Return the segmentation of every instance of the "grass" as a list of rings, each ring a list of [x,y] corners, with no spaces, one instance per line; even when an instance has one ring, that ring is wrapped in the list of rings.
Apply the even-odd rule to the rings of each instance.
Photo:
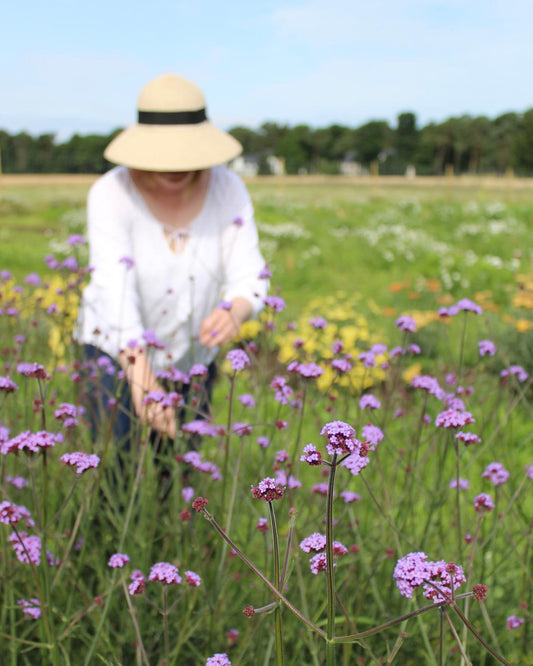
[[[510,663],[531,664],[532,543],[533,505],[525,466],[531,465],[531,380],[501,382],[500,372],[515,363],[533,369],[533,345],[529,342],[533,301],[529,240],[533,223],[532,190],[481,181],[421,185],[330,180],[265,179],[249,183],[264,249],[288,308],[273,318],[275,329],[252,334],[258,347],[249,370],[233,374],[226,361],[215,394],[213,423],[250,422],[254,434],[244,438],[231,434],[204,438],[200,455],[223,470],[230,465],[222,485],[195,471],[190,477],[195,495],[209,498],[208,510],[234,542],[226,546],[209,521],[194,513],[182,494],[184,464],[176,461],[188,450],[184,432],[158,462],[142,431],[118,465],[116,447],[104,422],[93,445],[86,426],[65,430],[53,415],[59,403],[83,401],[82,387],[72,376],[77,354],[69,339],[69,301],[61,302],[58,315],[48,316],[43,309],[58,294],[27,286],[19,295],[9,280],[2,284],[4,367],[21,389],[0,397],[0,418],[13,437],[25,430],[63,431],[65,443],[35,456],[11,453],[2,457],[1,491],[10,501],[27,506],[37,523],[26,531],[38,534],[61,563],[53,567],[23,565],[14,556],[8,525],[0,525],[1,641],[6,663],[154,663],[204,664],[214,652],[227,652],[233,664],[280,663],[280,648],[286,664],[458,664],[462,648],[474,664],[489,666],[497,662],[449,608],[457,636],[448,628],[440,640],[440,611],[430,612],[340,645],[325,644],[321,634],[356,635],[428,604],[418,590],[412,602],[401,597],[391,576],[398,558],[423,549],[430,559],[461,563],[468,579],[458,594],[481,582],[489,587],[487,602],[458,601],[485,641]],[[49,272],[42,258],[51,251],[61,258],[73,251],[65,242],[69,234],[83,231],[83,204],[88,184],[3,185],[0,207],[5,221],[2,263],[20,283],[28,273],[60,277],[67,286],[74,278],[67,271]],[[333,506],[335,537],[350,550],[337,560],[333,596],[324,575],[313,575],[299,543],[311,533],[329,531],[323,485],[331,478],[332,466],[310,467],[298,462],[303,446],[311,441],[326,456],[322,426],[337,419],[353,425],[359,437],[369,421],[386,433],[361,476],[336,468]],[[278,588],[309,622],[303,625],[285,604],[280,607],[258,572],[272,581],[276,549],[269,504],[251,497],[250,486],[280,471],[301,481],[274,504],[285,585]],[[445,392],[463,400],[477,422],[467,429],[482,436],[480,445],[456,447],[451,432],[434,424],[446,401],[408,386],[416,374],[434,375]],[[128,597],[123,588],[134,568],[147,573],[157,560],[200,573],[203,585],[196,589],[147,582],[145,595]],[[92,451],[102,458],[99,467],[79,477],[58,462],[66,450]],[[434,313],[466,296],[483,306],[483,315],[463,313],[442,321]],[[54,376],[40,384],[15,371],[19,361],[39,361]],[[326,372],[315,382],[286,371],[289,360],[318,363]],[[280,405],[269,385],[274,375],[286,378],[295,403]],[[509,482],[495,488],[481,473],[496,460],[510,472]],[[380,341],[389,349],[374,368],[364,368],[357,356]],[[45,612],[38,622],[25,617],[16,601],[38,596]],[[165,502],[158,499],[161,465],[170,469],[175,481]],[[347,376],[334,376],[330,361],[349,353],[355,368]],[[483,516],[473,510],[473,497],[489,492],[497,508]],[[419,322],[415,333],[400,331],[393,323],[405,312]],[[108,568],[108,558],[115,552],[128,553],[131,562],[122,570]],[[498,348],[495,357],[480,357],[477,342],[491,338]],[[376,411],[362,409],[358,399],[369,392],[381,400]],[[31,485],[18,491],[5,481],[8,475],[28,477]],[[454,492],[448,484],[459,476],[470,480],[468,491]],[[525,618],[525,624],[512,632],[505,628],[509,614]],[[395,346],[419,345],[422,353],[393,354]],[[257,407],[248,410],[238,399],[244,392],[253,395]],[[314,328],[308,321],[317,314],[329,320],[326,329]],[[360,501],[346,504],[339,494],[346,490],[360,494]],[[250,569],[235,553],[241,549],[256,569]],[[330,351],[336,339],[344,342],[344,353]],[[256,444],[258,435],[271,439],[268,449]],[[257,609],[253,619],[242,616],[246,605]],[[262,533],[255,526],[266,517],[269,531]],[[75,284],[65,293],[78,294]]]

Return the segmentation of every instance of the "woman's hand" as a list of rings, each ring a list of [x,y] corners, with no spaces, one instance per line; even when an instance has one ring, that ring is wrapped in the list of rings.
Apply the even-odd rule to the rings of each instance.
[[[232,302],[230,310],[218,307],[214,308],[208,317],[202,321],[200,329],[199,338],[200,344],[210,348],[221,345],[232,340],[239,332],[241,324],[250,317],[252,310],[252,304],[246,299],[237,296]]]
[[[153,403],[147,406],[143,405],[139,415],[142,423],[149,423],[151,428],[166,436],[171,439],[174,439],[177,433],[176,426],[176,416],[175,409],[170,407],[163,407],[157,403]]]

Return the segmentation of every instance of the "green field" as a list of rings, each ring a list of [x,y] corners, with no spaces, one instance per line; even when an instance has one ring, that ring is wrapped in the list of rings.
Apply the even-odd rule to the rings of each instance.
[[[82,414],[78,425],[67,428],[55,414],[59,404],[85,405],[79,360],[71,334],[84,274],[66,269],[50,270],[43,258],[51,253],[60,261],[74,253],[83,267],[87,249],[67,245],[69,235],[84,232],[88,179],[10,177],[0,182],[0,272],[0,281],[3,375],[0,379],[1,502],[27,508],[33,520],[9,518],[16,510],[3,505],[0,535],[0,644],[5,664],[157,664],[202,665],[214,653],[227,653],[233,664],[350,665],[533,664],[533,455],[532,451],[533,293],[533,182],[512,179],[420,179],[264,178],[249,182],[263,253],[273,272],[272,291],[286,299],[287,308],[278,314],[266,309],[256,327],[245,328],[235,344],[249,355],[250,367],[234,373],[222,349],[213,410],[214,433],[203,437],[200,455],[221,471],[221,482],[183,462],[190,443],[184,431],[157,456],[144,428],[133,434],[130,450],[121,449],[110,436],[109,422],[101,423],[93,440]],[[422,551],[447,574],[425,571],[426,597],[418,585],[411,600],[401,595],[393,576],[398,559]],[[147,581],[144,594],[128,594],[134,569],[147,574],[158,561],[198,573],[203,581],[198,588]],[[362,446],[351,472],[338,463],[344,455],[328,452],[322,427],[336,420],[353,426]],[[98,454],[100,465],[79,475],[58,460],[65,451]],[[40,431],[63,434],[63,443],[32,453],[14,445]],[[316,533],[341,543],[322,563],[328,571],[313,571],[324,551],[306,551],[305,539]],[[253,498],[250,487],[275,476],[286,489],[282,498],[271,502]],[[41,563],[28,564],[30,545],[16,549],[17,533],[40,539]],[[21,361],[41,364],[51,377],[37,379],[16,369]],[[464,428],[439,425],[439,416],[450,409],[468,422]],[[322,466],[299,462],[305,446],[312,443],[321,454]],[[192,509],[186,488],[209,501],[204,517]],[[42,615],[36,620],[24,613],[19,600],[34,600]],[[162,467],[174,480],[167,497],[160,494]],[[119,552],[129,556],[124,568],[108,567],[109,558]],[[477,583],[487,585],[487,600],[475,601],[470,594]],[[270,382],[287,385],[288,401],[279,400]],[[477,444],[466,444],[455,437],[458,431],[479,436]],[[371,446],[369,424],[381,430],[384,440]],[[249,423],[252,433],[243,437],[232,430],[235,423]],[[449,595],[437,609],[428,598],[438,591]],[[455,593],[447,593],[445,574],[460,582]],[[479,352],[481,340],[495,344],[495,354]],[[455,314],[437,316],[437,310],[458,305]],[[358,459],[368,457],[368,466],[358,473]],[[491,496],[487,509],[478,506],[484,494]],[[400,315],[409,315],[407,330],[398,322]],[[253,618],[243,615],[245,607],[255,608]],[[430,389],[411,384],[418,376]],[[363,358],[376,343],[384,348]],[[266,436],[271,444],[265,448],[256,441]],[[427,606],[428,612],[403,617]],[[7,377],[19,388],[9,391]]]

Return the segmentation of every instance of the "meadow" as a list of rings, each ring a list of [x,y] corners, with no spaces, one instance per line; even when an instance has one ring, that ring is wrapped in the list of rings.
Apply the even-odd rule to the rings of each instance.
[[[533,525],[532,371],[533,367],[533,185],[525,179],[422,179],[264,178],[249,182],[264,255],[271,273],[271,295],[259,320],[244,325],[239,338],[221,352],[211,420],[200,422],[194,406],[202,403],[203,374],[182,378],[177,393],[189,390],[184,422],[174,443],[161,443],[147,427],[135,428],[128,451],[112,440],[110,426],[116,416],[111,399],[108,420],[91,426],[85,398],[87,379],[97,382],[108,369],[83,362],[72,336],[79,296],[86,281],[85,202],[90,178],[4,178],[0,183],[0,297],[3,371],[0,377],[0,577],[0,643],[5,664],[311,664],[491,665],[532,663]],[[192,434],[202,442],[197,451],[190,451]]]

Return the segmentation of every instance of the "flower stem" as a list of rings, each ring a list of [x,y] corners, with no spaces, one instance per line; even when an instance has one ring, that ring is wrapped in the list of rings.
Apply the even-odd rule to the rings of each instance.
[[[281,582],[279,543],[277,527],[273,503],[268,502],[271,521],[273,541],[274,571],[274,584],[281,593],[282,580]],[[283,640],[281,616],[281,604],[278,602],[275,609],[275,625],[276,647],[276,661],[278,666],[283,666],[284,661],[283,656]]]

